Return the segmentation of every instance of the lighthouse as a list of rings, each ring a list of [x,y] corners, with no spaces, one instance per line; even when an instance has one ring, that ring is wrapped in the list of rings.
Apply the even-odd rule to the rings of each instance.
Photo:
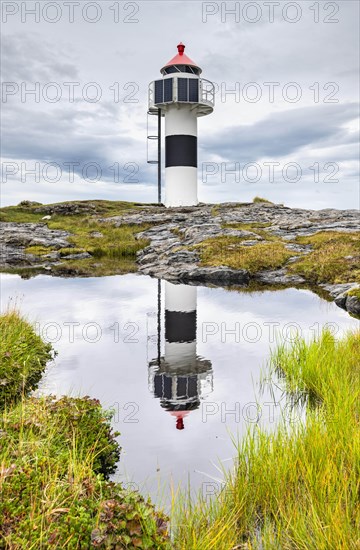
[[[183,430],[185,426],[184,419],[191,411],[199,408],[201,400],[213,391],[213,378],[211,362],[197,355],[196,337],[197,295],[197,290],[196,286],[176,285],[165,281],[165,352],[163,357],[159,348],[157,359],[150,360],[149,367],[149,388],[153,395],[160,400],[160,405],[175,418],[176,429]],[[161,346],[161,334],[158,340]],[[161,330],[159,322],[157,330]]]
[[[162,67],[161,72],[163,78],[149,83],[149,114],[158,114],[158,145],[159,151],[158,158],[159,182],[161,171],[161,117],[165,117],[165,203],[166,207],[191,206],[198,204],[197,181],[198,151],[197,136],[197,118],[212,113],[214,106],[215,87],[213,83],[200,77],[202,69],[185,54],[185,45],[180,42],[177,47],[178,53]]]

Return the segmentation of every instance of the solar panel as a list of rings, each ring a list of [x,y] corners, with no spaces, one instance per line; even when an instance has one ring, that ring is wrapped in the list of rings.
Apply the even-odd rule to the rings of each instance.
[[[164,82],[164,102],[171,102],[173,99],[173,78],[169,79],[165,79]]]
[[[178,101],[182,101],[187,102],[188,100],[188,80],[190,79],[184,78],[178,78]]]
[[[162,80],[158,80],[156,81],[155,82],[155,104],[162,103],[163,103],[164,95],[163,87],[164,81]]]
[[[199,100],[199,81],[196,79],[189,79],[189,101],[192,102],[196,102],[196,104]]]

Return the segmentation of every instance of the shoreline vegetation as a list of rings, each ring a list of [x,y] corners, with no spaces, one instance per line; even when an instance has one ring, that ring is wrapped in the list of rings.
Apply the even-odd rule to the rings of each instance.
[[[14,310],[0,316],[1,332],[1,358],[0,455],[0,549],[13,550],[23,549],[38,550],[50,548],[79,549],[91,548],[114,549],[120,548],[131,549],[169,548],[168,518],[136,491],[126,489],[122,484],[110,482],[108,477],[115,471],[120,455],[120,448],[110,424],[112,415],[102,409],[98,400],[89,397],[77,398],[34,397],[28,395],[39,380],[51,355],[49,345],[42,342],[31,325]]]
[[[168,518],[140,495],[108,480],[120,456],[120,449],[110,426],[111,414],[104,411],[97,399],[40,397],[27,396],[34,385],[32,371],[37,379],[51,356],[51,349],[36,336],[30,323],[11,310],[1,316],[2,337],[1,376],[8,381],[14,369],[18,369],[16,381],[9,382],[11,388],[2,411],[0,430],[0,547],[11,550],[53,548],[153,549],[208,550],[297,548],[316,550],[357,548],[359,544],[360,511],[358,506],[360,450],[360,332],[350,333],[337,340],[327,331],[311,343],[300,339],[290,345],[279,345],[270,358],[269,371],[279,374],[285,391],[295,405],[301,402],[307,420],[290,423],[284,418],[274,433],[267,434],[255,426],[238,445],[235,470],[225,475],[225,487],[210,503],[201,497],[191,502],[180,496],[174,504],[171,515],[172,537],[170,541]]]
[[[284,389],[293,400],[294,405],[301,403],[305,408],[306,422],[301,422],[298,415],[291,424],[285,417],[274,433],[268,434],[257,428],[250,429],[242,441],[237,444],[237,457],[235,471],[226,475],[224,488],[214,501],[208,502],[203,497],[190,504],[184,498],[173,521],[178,522],[175,534],[175,547],[183,550],[238,549],[276,549],[295,548],[307,550],[348,549],[360,547],[360,516],[359,498],[360,484],[360,333],[349,333],[337,341],[330,332],[324,331],[319,339],[308,343],[300,339],[288,346],[280,345],[271,357],[270,369],[282,375]]]

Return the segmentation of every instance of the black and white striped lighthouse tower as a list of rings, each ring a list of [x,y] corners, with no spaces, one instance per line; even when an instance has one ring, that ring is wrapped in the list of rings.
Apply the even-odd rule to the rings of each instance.
[[[160,70],[164,78],[153,82],[149,85],[149,112],[154,114],[160,110],[161,116],[165,116],[165,205],[168,207],[197,205],[198,201],[197,192],[197,118],[212,113],[214,106],[214,84],[200,77],[202,69],[184,53],[185,46],[181,43],[177,45],[178,53]]]
[[[178,285],[165,281],[165,352],[162,357],[159,349],[157,358],[149,362],[149,384],[150,390],[160,401],[161,406],[176,418],[176,428],[180,430],[184,429],[184,419],[191,411],[199,408],[201,399],[211,392],[213,383],[212,365],[210,361],[197,355],[196,335],[197,329],[196,323],[197,311],[197,290],[196,286]]]

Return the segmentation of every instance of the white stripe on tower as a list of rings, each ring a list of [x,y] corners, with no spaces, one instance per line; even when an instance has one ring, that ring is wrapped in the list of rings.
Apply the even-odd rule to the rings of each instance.
[[[198,203],[197,194],[197,115],[192,105],[178,103],[168,107],[165,118],[165,175],[166,187],[165,206],[171,206],[195,205]]]
[[[166,281],[165,284],[165,361],[170,367],[185,364],[189,367],[196,364],[196,316],[197,290],[195,286],[175,285]]]

